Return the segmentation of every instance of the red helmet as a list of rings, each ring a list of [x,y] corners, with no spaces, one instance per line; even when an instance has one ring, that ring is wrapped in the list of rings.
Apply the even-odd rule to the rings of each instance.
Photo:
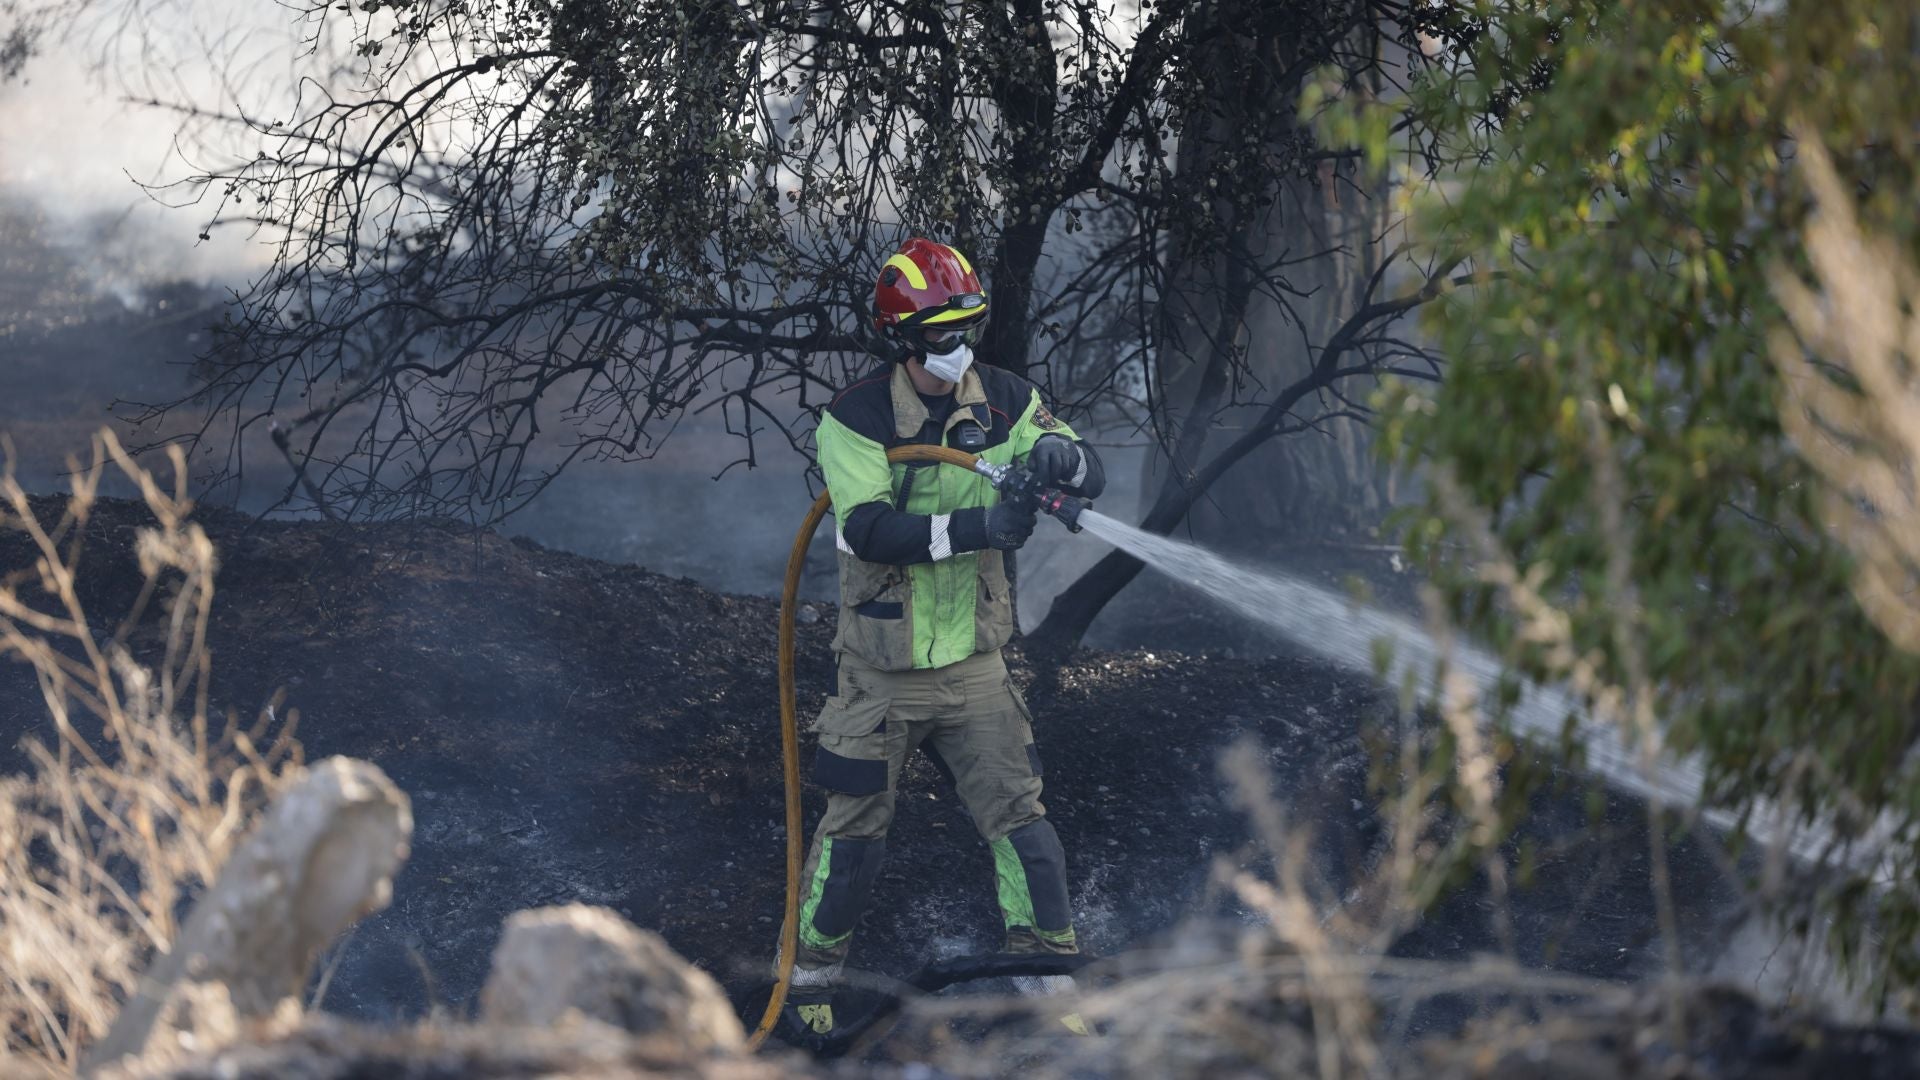
[[[947,353],[964,343],[972,346],[988,319],[988,297],[968,260],[957,249],[918,237],[909,239],[885,263],[875,286],[875,327],[913,352]]]

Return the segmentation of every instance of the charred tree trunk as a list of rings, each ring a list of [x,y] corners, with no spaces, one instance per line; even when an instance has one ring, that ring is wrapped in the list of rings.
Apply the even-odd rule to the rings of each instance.
[[[1213,192],[1209,216],[1190,229],[1172,231],[1172,255],[1160,304],[1158,349],[1149,390],[1161,451],[1149,460],[1142,489],[1152,498],[1141,526],[1149,531],[1168,534],[1184,520],[1211,539],[1223,534],[1260,539],[1291,531],[1287,526],[1332,505],[1377,510],[1379,488],[1369,448],[1358,424],[1333,419],[1326,440],[1264,445],[1285,427],[1295,405],[1334,389],[1343,320],[1363,308],[1376,281],[1378,199],[1360,200],[1353,167],[1342,171],[1318,154],[1302,158],[1301,147],[1312,146],[1296,121],[1303,75],[1316,64],[1316,45],[1302,42],[1298,21],[1227,0],[1204,9],[1212,24],[1193,17],[1193,32],[1204,37],[1209,77],[1183,131],[1177,166],[1183,189]],[[1077,644],[1100,611],[1140,570],[1138,561],[1117,551],[1097,564],[1060,595],[1033,637],[1042,647]],[[1363,24],[1333,29],[1318,51],[1340,42],[1369,56],[1378,28]],[[1229,466],[1250,454],[1265,459],[1266,468],[1241,470],[1223,482]],[[1231,439],[1227,449],[1208,462],[1207,450],[1222,434]],[[1342,413],[1337,405],[1310,413]]]
[[[1010,144],[1006,160],[1005,205],[999,239],[990,268],[993,310],[981,354],[995,365],[1025,377],[1030,373],[1034,276],[1047,239],[1048,224],[1064,193],[1052,164],[1057,149],[1054,122],[1059,90],[1057,61],[1048,26],[1046,6],[1038,0],[1015,0],[999,25],[1004,41],[1005,70],[993,83],[995,102],[1009,130]]]
[[[996,366],[1030,379],[1034,277],[1046,236],[1047,224],[1044,214],[1035,221],[1025,221],[1006,227],[1002,233],[993,265],[991,279],[993,317],[988,325],[981,351],[983,357]]]
[[[1385,181],[1367,179],[1357,160],[1323,157],[1305,162],[1287,162],[1290,149],[1305,142],[1292,123],[1298,107],[1299,83],[1252,83],[1268,99],[1254,107],[1276,122],[1260,135],[1270,159],[1289,165],[1273,182],[1271,205],[1247,225],[1248,256],[1267,270],[1240,326],[1245,346],[1232,356],[1216,351],[1199,368],[1180,357],[1166,388],[1166,399],[1181,430],[1197,424],[1222,432],[1241,432],[1256,424],[1271,396],[1309,376],[1320,352],[1350,315],[1366,304],[1380,267],[1387,198]],[[1264,445],[1251,453],[1257,466],[1226,475],[1184,521],[1187,533],[1215,547],[1261,552],[1273,543],[1358,530],[1377,523],[1389,504],[1385,473],[1375,459],[1364,407],[1375,380],[1361,377],[1318,389],[1310,414],[1320,418],[1309,435]],[[1198,464],[1174,450],[1182,440],[1178,437],[1146,461],[1141,491],[1159,493],[1169,483],[1182,485]],[[1235,394],[1223,405],[1210,391],[1211,368],[1223,361],[1235,365]],[[1369,55],[1381,36],[1369,26],[1353,34],[1348,46]],[[1287,69],[1298,57],[1286,57],[1273,62]]]
[[[1139,527],[1148,532],[1166,535],[1188,516],[1195,503],[1238,463],[1277,436],[1301,431],[1306,425],[1290,419],[1302,401],[1323,391],[1354,371],[1347,363],[1363,335],[1379,323],[1394,319],[1442,293],[1458,260],[1442,262],[1416,291],[1393,298],[1366,302],[1336,329],[1307,372],[1298,380],[1280,391],[1261,411],[1257,420],[1238,432],[1231,442],[1190,476],[1170,475]],[[1106,604],[1138,574],[1143,564],[1126,553],[1114,551],[1064,590],[1029,640],[1042,649],[1062,649],[1077,643]]]
[[[1161,483],[1142,488],[1147,492],[1175,486],[1199,467],[1215,414],[1228,399],[1242,352],[1242,327],[1250,299],[1251,275],[1248,211],[1216,183],[1204,219],[1173,218],[1168,271],[1157,317],[1158,358],[1149,373],[1149,404],[1166,465]],[[1226,159],[1245,139],[1253,120],[1228,97],[1212,95],[1183,134],[1176,159],[1176,173],[1195,194],[1207,190],[1206,179],[1216,177]],[[1221,30],[1212,69],[1224,75],[1247,62],[1243,40]],[[1223,83],[1240,82],[1229,75]]]
[[[1216,547],[1265,554],[1275,544],[1352,533],[1376,525],[1389,505],[1385,473],[1376,460],[1365,404],[1377,381],[1363,375],[1320,389],[1305,414],[1321,418],[1299,437],[1272,441],[1251,452],[1251,466],[1224,476],[1186,519],[1185,528],[1195,539]],[[1321,350],[1345,319],[1364,305],[1379,265],[1384,191],[1362,187],[1351,165],[1324,164],[1312,179],[1285,179],[1258,249],[1264,259],[1299,257],[1300,253],[1327,253],[1288,271],[1286,284],[1293,292],[1262,291],[1247,313],[1245,363],[1248,381],[1270,393],[1308,377]],[[1213,418],[1219,428],[1231,432],[1249,429],[1263,412],[1262,404],[1237,404]],[[1152,458],[1148,474],[1167,471],[1168,460]]]

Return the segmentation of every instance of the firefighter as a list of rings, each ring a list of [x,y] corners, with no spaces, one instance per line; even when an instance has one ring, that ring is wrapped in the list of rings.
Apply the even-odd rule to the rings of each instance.
[[[1003,501],[987,478],[945,465],[888,463],[886,450],[904,444],[942,444],[1031,470],[1044,485],[1092,499],[1105,485],[1100,460],[1072,429],[1049,412],[1035,387],[1017,375],[975,361],[973,350],[989,317],[988,297],[966,257],[951,247],[915,237],[887,260],[875,286],[875,325],[895,353],[891,360],[838,391],[816,430],[817,458],[832,499],[839,566],[838,684],[811,729],[819,736],[812,778],[830,794],[803,871],[797,954],[790,997],[791,1022],[817,1036],[833,1032],[832,1000],[854,932],[882,863],[898,780],[910,752],[919,747],[946,773],[992,854],[1007,952],[1076,953],[1062,845],[1040,802],[1042,769],[1026,704],[1012,683],[1000,649],[1015,629],[1007,556],[1022,546],[1036,525],[1035,509],[1028,500]]]

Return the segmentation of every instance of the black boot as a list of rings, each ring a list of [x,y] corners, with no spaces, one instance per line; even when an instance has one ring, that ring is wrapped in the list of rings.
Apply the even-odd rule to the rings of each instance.
[[[818,1050],[836,1035],[837,1021],[834,1010],[835,988],[831,986],[790,988],[776,1031],[783,1041],[805,1049]]]

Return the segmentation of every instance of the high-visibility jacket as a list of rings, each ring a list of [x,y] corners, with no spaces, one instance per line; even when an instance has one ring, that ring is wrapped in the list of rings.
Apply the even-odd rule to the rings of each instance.
[[[833,504],[840,575],[840,613],[834,647],[884,671],[939,668],[1004,645],[1013,632],[1013,606],[1003,552],[987,547],[985,512],[1000,496],[985,477],[946,464],[888,462],[886,450],[906,443],[953,445],[952,432],[965,421],[977,422],[987,438],[980,456],[996,465],[1023,462],[1039,438],[1054,434],[1075,442],[1082,465],[1065,491],[1094,497],[1105,483],[1097,458],[1067,425],[1049,413],[1032,384],[1010,372],[977,363],[968,370],[954,391],[955,407],[943,423],[933,420],[902,364],[889,364],[842,389],[823,414],[816,431],[817,457]]]

